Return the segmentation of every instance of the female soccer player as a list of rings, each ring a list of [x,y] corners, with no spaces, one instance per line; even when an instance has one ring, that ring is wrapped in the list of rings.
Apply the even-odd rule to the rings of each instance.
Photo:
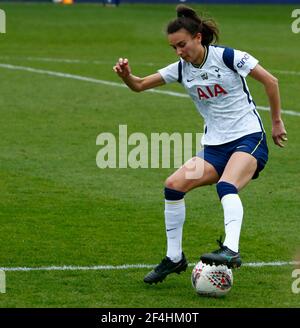
[[[202,18],[192,9],[180,4],[177,8],[177,18],[169,23],[167,27],[168,41],[180,58],[175,62],[153,74],[142,78],[132,75],[128,60],[120,58],[113,69],[133,91],[138,92],[176,81],[181,83],[194,102],[199,112],[204,117],[205,127],[202,142],[205,148],[170,176],[165,183],[165,221],[167,240],[167,254],[160,264],[145,276],[144,282],[152,284],[164,280],[169,273],[185,271],[187,267],[187,261],[182,250],[182,231],[185,218],[185,208],[184,197],[187,192],[200,186],[215,184],[224,212],[225,238],[224,242],[219,241],[219,250],[200,256],[201,261],[208,264],[224,264],[231,268],[240,267],[242,262],[239,251],[239,240],[243,216],[243,208],[238,192],[259,175],[268,160],[268,150],[264,128],[245,80],[247,74],[264,85],[271,109],[272,129],[272,136],[275,144],[282,148],[287,135],[281,116],[281,110],[278,80],[261,66],[256,59],[248,53],[230,48],[213,45],[218,39],[218,29],[214,21]]]

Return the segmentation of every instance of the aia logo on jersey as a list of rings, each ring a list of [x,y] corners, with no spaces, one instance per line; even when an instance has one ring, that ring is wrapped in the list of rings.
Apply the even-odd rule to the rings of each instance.
[[[206,86],[205,88],[197,87],[197,89],[198,95],[200,100],[204,99],[208,99],[214,97],[216,97],[221,94],[226,95],[228,92],[218,84],[217,84],[213,86]]]

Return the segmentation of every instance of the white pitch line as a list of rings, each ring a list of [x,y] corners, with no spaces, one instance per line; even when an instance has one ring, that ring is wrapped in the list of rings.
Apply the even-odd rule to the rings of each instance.
[[[64,58],[42,57],[34,57],[30,56],[26,57],[18,56],[10,56],[2,55],[4,56],[0,56],[1,59],[14,60],[14,59],[19,60],[35,61],[50,62],[66,63],[77,64],[86,64],[107,65],[113,65],[114,63],[113,61],[103,60],[92,60],[74,59]],[[298,71],[281,70],[273,69],[269,69],[269,71],[280,74],[289,75],[299,75],[300,77],[300,72]],[[145,66],[159,66],[164,65],[160,63],[146,62],[135,62],[136,65]]]
[[[126,87],[127,89],[127,86],[120,83],[113,82],[87,77],[71,74],[53,71],[38,69],[24,66],[20,66],[8,64],[0,63],[0,67],[9,69],[14,70],[18,70],[47,75],[65,78],[72,79],[89,82],[107,85],[112,86],[122,87]]]
[[[128,88],[124,83],[113,82],[94,78],[87,77],[79,75],[72,74],[54,71],[32,68],[33,67],[20,66],[2,63],[0,63],[0,67],[13,70],[18,70],[47,75],[59,77],[64,78],[72,79],[100,84],[111,86],[119,87]],[[149,92],[179,97],[186,98],[190,98],[187,94],[170,91],[166,91],[154,89],[144,91]],[[281,112],[288,115],[295,116],[300,116],[300,112],[289,110],[282,109]],[[270,111],[268,107],[261,106],[257,106],[257,109],[266,111]]]
[[[115,265],[117,266],[109,265],[85,266],[64,266],[32,267],[4,267],[0,268],[0,270],[7,271],[13,271],[17,272],[28,271],[69,271],[73,270],[74,271],[95,270],[123,270],[134,269],[147,268],[151,268],[155,265],[140,264],[136,264],[130,265],[131,264],[126,264],[124,265]]]
[[[11,60],[22,60],[42,62],[54,62],[58,63],[79,64],[85,64],[106,65],[114,65],[115,62],[111,61],[99,60],[85,60],[77,59],[59,58],[39,57],[23,57],[15,56],[17,57],[5,56],[0,56],[0,59]],[[135,62],[136,65],[149,66],[159,66],[158,62],[157,64],[149,62],[147,63],[143,62],[143,63],[139,62]]]
[[[300,72],[299,71],[295,71],[279,70],[271,70],[273,69],[269,70],[275,73],[287,75],[300,75]]]
[[[300,112],[297,112],[295,111],[282,109],[281,112],[288,115],[295,116],[300,116]],[[264,111],[270,111],[270,108],[269,107],[261,106],[256,106],[257,109]]]
[[[106,265],[84,266],[56,266],[34,267],[0,267],[0,271],[1,270],[8,272],[19,272],[40,271],[88,271],[95,270],[93,271],[110,270],[122,270],[152,268],[156,265],[152,264],[125,264],[123,265]],[[255,267],[276,266],[281,266],[300,265],[300,261],[277,261],[275,262],[262,262],[244,263],[242,267]],[[189,266],[192,267],[196,265],[196,263],[190,263]]]

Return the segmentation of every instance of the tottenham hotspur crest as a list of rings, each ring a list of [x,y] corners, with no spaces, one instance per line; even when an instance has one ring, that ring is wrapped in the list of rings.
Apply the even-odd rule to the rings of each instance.
[[[219,72],[221,70],[218,68],[216,68],[215,71],[217,73],[217,77],[220,78],[221,78],[221,76]]]

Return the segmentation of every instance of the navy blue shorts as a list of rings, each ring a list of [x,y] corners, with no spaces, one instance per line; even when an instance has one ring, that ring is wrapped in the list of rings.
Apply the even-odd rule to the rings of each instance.
[[[268,148],[266,140],[266,136],[264,132],[259,132],[257,133],[249,134],[231,142],[225,144],[213,146],[206,146],[196,155],[201,158],[213,165],[217,172],[220,177],[222,176],[224,170],[226,165],[230,158],[233,153],[239,151],[245,152],[250,154],[257,159],[257,169],[252,179],[256,179],[258,176],[260,171],[262,171],[266,164],[268,159]]]

